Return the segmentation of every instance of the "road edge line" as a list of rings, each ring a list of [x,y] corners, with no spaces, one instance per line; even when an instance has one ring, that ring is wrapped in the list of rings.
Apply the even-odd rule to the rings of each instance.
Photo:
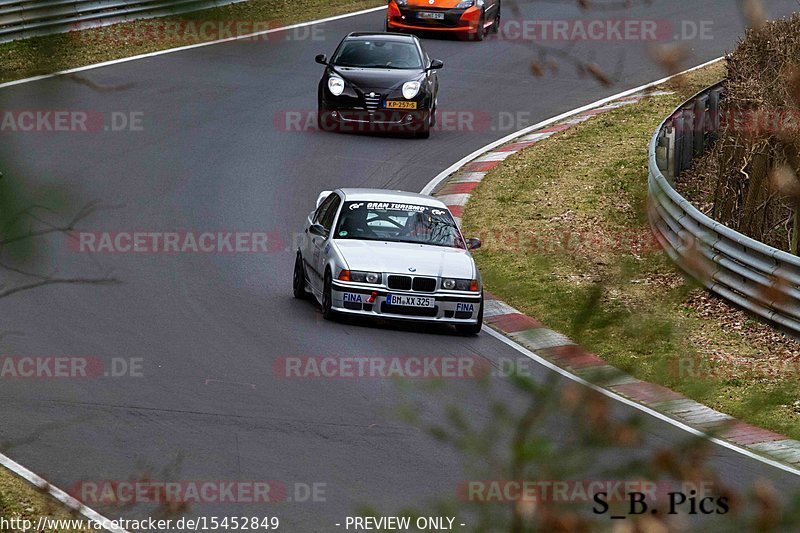
[[[31,77],[0,83],[0,89],[65,75],[148,58],[198,48],[256,37],[268,34],[285,31],[320,24],[371,13],[387,9],[385,5],[349,13],[346,13],[324,18],[251,33],[243,35],[161,50],[102,62]]]
[[[124,529],[117,527],[105,527],[112,521],[91,508],[82,503],[64,491],[58,488],[28,469],[0,452],[0,466],[4,467],[22,479],[30,483],[38,490],[46,493],[57,501],[63,504],[70,510],[79,513],[87,519],[100,525],[106,530],[115,533],[130,533]]]
[[[530,324],[535,321],[500,300],[490,299],[496,308],[494,315],[515,326],[506,331],[499,327],[492,328],[484,323],[482,330],[541,365],[571,380],[691,434],[770,466],[800,477],[800,470],[788,462],[772,458],[769,451],[753,451],[747,445],[784,446],[791,454],[800,451],[800,443],[763,429],[748,425],[663,387],[629,377],[631,381],[622,385],[596,384],[534,352],[516,339],[523,332],[538,332],[542,339],[540,349],[550,350],[555,359],[562,359],[574,370],[568,363],[580,359],[584,367],[615,369],[597,357],[584,352],[563,335]],[[606,110],[625,105],[624,98],[635,97],[638,102],[647,90],[663,84],[677,77],[708,66],[723,60],[723,56],[653,82],[602,99],[524,128],[486,145],[451,165],[427,183],[420,193],[430,195],[442,191],[438,196],[448,205],[459,223],[472,189],[480,182],[487,171],[510,155],[553,134],[592,117],[592,112],[606,106]],[[738,437],[745,445],[710,435],[706,432],[654,408],[645,403],[648,393],[655,396],[648,401],[653,404],[681,401],[689,402],[705,413],[706,423],[738,423],[734,430],[745,434]],[[537,139],[528,140],[512,150],[497,152],[478,161],[483,155],[530,134]],[[640,398],[628,397],[610,388],[628,385],[633,394],[639,393]],[[453,186],[448,183],[459,172],[470,175],[454,181]],[[464,168],[471,164],[476,165],[474,169]],[[548,131],[545,127],[556,125]]]
[[[295,29],[385,10],[386,6],[376,7],[324,18],[229,38],[161,50],[73,68],[46,74],[0,83],[0,89],[11,87],[60,76],[138,60],[213,45],[256,37],[262,35]],[[45,491],[50,496],[70,509],[79,513],[89,520],[102,525],[112,521],[87,506],[25,467],[0,452],[0,465],[41,491]],[[114,533],[130,533],[120,528],[103,528]]]
[[[668,76],[659,80],[627,90],[564,113],[517,131],[480,148],[456,162],[439,174],[422,189],[421,193],[430,195],[445,179],[462,167],[473,160],[497,147],[507,143],[519,137],[560,121],[620,99],[665,83],[677,77],[711,65],[724,59],[725,55],[673,75]]]

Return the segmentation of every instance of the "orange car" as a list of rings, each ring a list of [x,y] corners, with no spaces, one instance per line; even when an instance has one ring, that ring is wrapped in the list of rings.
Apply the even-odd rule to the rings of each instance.
[[[417,31],[450,32],[465,35],[474,40],[482,40],[488,31],[497,32],[500,24],[501,4],[500,0],[389,0],[386,24],[386,31],[412,32]]]

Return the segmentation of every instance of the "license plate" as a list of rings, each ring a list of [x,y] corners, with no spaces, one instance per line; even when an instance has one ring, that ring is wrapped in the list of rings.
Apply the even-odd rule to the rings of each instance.
[[[417,102],[407,101],[386,101],[386,107],[392,109],[417,109]]]
[[[430,12],[418,12],[417,17],[421,19],[438,20],[444,20],[444,13]]]
[[[435,304],[434,299],[429,297],[404,296],[388,294],[386,298],[387,304],[391,305],[411,307],[433,308]]]

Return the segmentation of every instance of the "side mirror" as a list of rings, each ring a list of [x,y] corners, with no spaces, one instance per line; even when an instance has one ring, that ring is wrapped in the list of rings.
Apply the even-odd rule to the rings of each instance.
[[[441,69],[445,66],[444,65],[443,61],[436,59],[432,59],[430,65],[427,70],[436,70]]]
[[[327,56],[324,54],[320,54],[315,57],[316,64],[317,63],[328,66],[328,63]]]
[[[326,237],[327,235],[327,230],[320,224],[312,224],[309,228],[309,232],[312,234],[316,236],[322,237]]]
[[[467,240],[467,248],[470,250],[474,250],[480,248],[482,244],[482,241],[478,238],[470,238],[468,239]]]

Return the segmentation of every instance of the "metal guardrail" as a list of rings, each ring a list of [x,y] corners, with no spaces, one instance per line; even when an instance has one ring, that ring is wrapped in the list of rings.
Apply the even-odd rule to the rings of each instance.
[[[679,107],[660,126],[653,137],[649,147],[649,218],[656,237],[672,260],[710,290],[738,305],[795,333],[800,333],[800,257],[778,250],[739,233],[715,221],[702,213],[675,191],[671,183],[675,176],[691,166],[693,158],[703,153],[706,147],[715,140],[720,123],[720,102],[724,91],[722,82],[699,93]]]
[[[0,43],[38,36],[47,35],[141,19],[175,15],[240,2],[246,0],[0,0]]]

